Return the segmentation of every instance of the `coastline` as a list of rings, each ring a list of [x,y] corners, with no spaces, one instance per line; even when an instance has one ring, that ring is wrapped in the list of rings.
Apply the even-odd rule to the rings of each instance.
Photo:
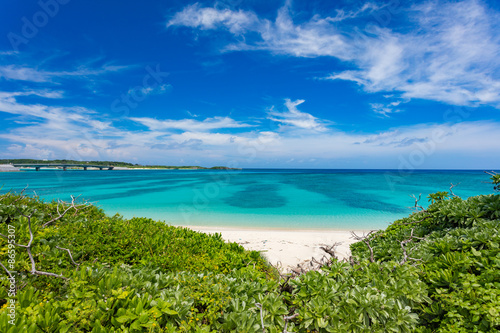
[[[258,251],[273,265],[286,272],[300,264],[308,263],[313,257],[319,261],[326,253],[319,247],[326,246],[330,246],[336,243],[340,243],[336,248],[336,254],[339,259],[349,258],[350,254],[349,245],[357,241],[352,238],[351,232],[344,230],[309,230],[259,229],[224,227],[186,226],[179,226],[206,233],[220,233],[222,237],[225,241],[238,243],[248,250],[253,250]],[[355,231],[358,235],[362,235],[366,230]]]

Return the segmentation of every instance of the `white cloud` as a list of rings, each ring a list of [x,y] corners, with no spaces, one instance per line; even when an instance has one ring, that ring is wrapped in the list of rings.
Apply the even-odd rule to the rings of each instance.
[[[371,109],[372,107],[373,112],[383,117],[390,117],[390,114],[402,112],[402,110],[398,108],[397,108],[401,103],[401,101],[392,101],[394,102],[386,103],[370,103]]]
[[[0,56],[8,56],[13,55],[19,53],[16,51],[10,50],[12,51],[0,51]]]
[[[99,76],[108,73],[117,72],[129,67],[126,66],[105,65],[100,68],[82,68],[72,71],[47,71],[25,66],[13,65],[0,65],[0,78],[3,78],[7,80],[14,80],[34,82],[50,82],[55,78],[71,78],[69,77],[83,78],[91,76]]]
[[[236,35],[245,37],[226,46],[225,50],[261,50],[298,57],[318,57],[327,56],[342,60],[356,69],[339,71],[326,77],[330,79],[354,81],[368,92],[390,92],[404,99],[425,99],[457,105],[490,105],[500,109],[500,14],[479,0],[447,1],[430,1],[419,5],[403,8],[399,17],[407,16],[409,21],[397,30],[375,26],[376,21],[368,15],[384,7],[373,4],[366,4],[358,10],[348,12],[338,11],[335,17],[321,17],[317,15],[302,23],[295,23],[288,4],[280,9],[274,21],[257,17],[254,12],[202,7],[198,5],[189,6],[175,15],[168,25],[179,25],[206,30],[224,28]],[[363,31],[350,23],[349,19],[363,17],[368,18],[367,30]]]
[[[172,26],[179,25],[206,30],[224,27],[228,29],[231,33],[238,34],[252,28],[259,21],[257,17],[254,13],[240,10],[238,11],[233,11],[228,9],[202,8],[199,4],[195,4],[186,7],[183,11],[176,13],[174,17],[168,22],[167,26]]]
[[[389,129],[375,134],[349,133],[329,129],[314,117],[297,109],[303,100],[286,100],[287,112],[272,112],[283,126],[281,131],[265,131],[228,117],[210,118],[200,122],[192,119],[170,120],[159,120],[148,118],[135,118],[131,121],[145,125],[147,129],[126,129],[117,126],[103,115],[88,109],[76,106],[68,107],[23,103],[19,101],[27,92],[0,93],[0,95],[0,111],[9,113],[14,116],[6,121],[17,122],[17,126],[4,129],[0,134],[0,138],[6,141],[4,154],[9,157],[121,160],[137,160],[159,163],[177,163],[182,159],[188,164],[216,165],[234,163],[240,166],[283,166],[292,158],[324,167],[332,166],[359,167],[364,158],[371,162],[369,167],[398,168],[401,159],[411,160],[412,155],[423,156],[415,168],[436,167],[464,167],[486,165],[493,167],[498,162],[494,152],[499,150],[500,134],[500,122],[463,122],[455,124],[425,124]],[[239,128],[238,133],[227,133],[227,128]],[[50,90],[42,93],[50,95]]]
[[[0,92],[0,112],[4,112],[25,117],[34,117],[36,118],[58,120],[63,113],[70,115],[73,120],[82,119],[82,114],[90,114],[94,111],[80,107],[67,107],[63,108],[59,107],[53,107],[40,104],[24,104],[17,101],[18,97],[34,95],[46,98],[61,98],[64,94],[60,91],[50,91],[46,90],[38,91],[32,90],[34,91],[10,92]]]
[[[322,132],[327,130],[321,121],[317,118],[308,113],[300,112],[297,108],[297,106],[305,102],[304,100],[300,100],[292,101],[289,99],[285,99],[285,105],[288,110],[287,112],[278,112],[271,109],[268,113],[268,119],[279,123],[288,127],[295,127],[297,128],[315,131]]]
[[[160,95],[168,92],[172,89],[172,85],[170,84],[163,84],[153,87],[150,86],[146,87],[142,86],[142,87],[131,88],[127,93],[128,95],[137,96],[139,91],[141,97],[145,97],[151,95]]]
[[[250,127],[253,125],[238,122],[228,117],[218,117],[208,118],[202,121],[192,119],[170,120],[161,120],[144,117],[133,117],[129,119],[147,127],[151,130],[174,130],[197,131],[207,131],[226,128],[237,128]]]
[[[360,69],[335,73],[329,78],[354,81],[370,92],[392,91],[400,92],[402,98],[418,98],[438,101],[456,105],[492,105],[500,109],[500,39],[498,33],[498,13],[492,11],[478,1],[468,0],[456,3],[430,2],[423,5],[412,7],[409,13],[416,25],[411,32],[403,34],[380,28],[374,31],[375,37],[368,38],[361,44],[363,52],[353,60]]]

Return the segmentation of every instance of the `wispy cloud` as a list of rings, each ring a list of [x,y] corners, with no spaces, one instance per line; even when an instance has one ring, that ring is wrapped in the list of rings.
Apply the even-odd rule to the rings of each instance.
[[[144,86],[139,88],[140,95],[146,97],[144,96],[155,95],[160,95],[168,92],[172,89],[172,85],[168,84],[162,84],[153,87],[149,86]],[[137,88],[133,88],[135,89],[129,89],[128,94],[129,95],[138,95]]]
[[[296,109],[304,100],[286,100],[286,112],[269,111],[268,115],[283,125],[280,130],[271,131],[227,117],[208,118],[202,121],[193,119],[161,120],[144,117],[130,118],[134,123],[143,124],[145,128],[134,126],[129,129],[114,124],[113,120],[93,110],[77,106],[68,107],[49,104],[57,103],[58,99],[46,99],[48,105],[27,103],[20,99],[28,95],[51,95],[50,91],[0,93],[0,111],[13,115],[8,121],[16,122],[15,126],[0,132],[0,138],[9,142],[5,147],[4,156],[53,158],[132,160],[136,159],[164,164],[166,160],[178,163],[196,164],[195,159],[207,165],[234,162],[241,166],[258,165],[285,165],[292,157],[296,166],[300,166],[301,161],[315,161],[322,166],[335,165],[341,161],[360,163],[364,159],[370,159],[371,167],[397,168],[400,156],[411,156],[413,151],[425,152],[426,162],[418,167],[432,167],[435,160],[440,167],[453,167],[457,159],[463,159],[461,166],[471,165],[469,156],[477,156],[480,163],[492,163],[496,157],[490,152],[498,150],[500,139],[500,122],[464,122],[456,124],[423,124],[395,128],[373,134],[349,133],[330,128],[313,116]],[[227,129],[238,129],[237,133],[227,131]],[[445,160],[450,156],[456,156],[455,160]]]
[[[109,73],[118,72],[128,68],[127,66],[105,65],[99,68],[82,68],[72,71],[50,71],[42,70],[37,68],[19,65],[0,65],[0,78],[3,78],[7,80],[13,80],[33,82],[50,82],[55,79],[68,78],[78,78],[83,79],[92,76],[97,76]]]
[[[289,99],[285,99],[285,105],[288,111],[280,112],[274,111],[274,108],[268,112],[268,119],[279,123],[287,128],[292,127],[309,130],[315,131],[322,132],[327,130],[322,121],[308,113],[305,113],[298,110],[297,107],[298,106],[305,102],[305,100],[298,100],[292,101]]]
[[[12,51],[0,51],[0,56],[8,56],[13,55],[19,53],[16,51],[10,50]]]
[[[171,18],[167,24],[167,26],[174,26],[179,25],[194,28],[199,28],[205,30],[214,29],[223,27],[228,29],[231,33],[238,34],[243,33],[251,29],[255,26],[259,24],[259,18],[252,12],[238,10],[240,11],[234,11],[227,9],[219,9],[207,7],[201,7],[198,3],[185,7],[181,12],[176,13],[173,18]]]
[[[368,38],[361,44],[363,52],[353,60],[360,69],[335,73],[329,78],[355,81],[369,92],[393,91],[400,92],[402,98],[418,98],[438,101],[456,105],[492,105],[500,109],[500,61],[499,15],[480,2],[473,0],[458,2],[430,2],[410,8],[408,12],[415,25],[413,30],[405,34],[379,28],[375,30],[375,37]]]
[[[26,104],[18,101],[18,97],[33,95],[46,98],[60,98],[64,95],[61,91],[57,91],[39,90],[41,91],[31,90],[33,91],[9,92],[0,92],[0,112],[4,112],[27,117],[28,116],[45,119],[52,119],[57,120],[62,114],[67,115],[71,114],[71,117],[75,120],[81,117],[81,114],[89,114],[94,112],[90,110],[82,107],[56,107],[39,104]]]
[[[328,56],[344,61],[355,69],[337,71],[325,77],[329,79],[353,81],[359,85],[367,92],[391,92],[401,98],[431,100],[457,105],[490,105],[500,109],[500,14],[479,0],[458,1],[430,1],[423,4],[401,8],[401,18],[408,17],[406,28],[394,31],[387,27],[377,27],[374,19],[366,16],[383,8],[374,4],[366,4],[357,10],[349,12],[338,12],[334,17],[321,17],[317,15],[302,23],[295,23],[289,3],[280,9],[274,21],[258,17],[253,11],[234,11],[197,5],[189,6],[177,14],[168,22],[169,26],[183,26],[206,30],[225,29],[238,38],[226,45],[225,51],[261,50],[298,57],[319,57]],[[349,18],[364,16],[371,22],[369,33],[350,24]]]
[[[197,131],[208,131],[218,129],[251,127],[254,125],[238,122],[228,117],[218,117],[208,118],[202,121],[192,119],[170,120],[161,120],[144,117],[133,117],[129,119],[141,124],[152,130],[174,130]]]
[[[392,101],[394,102],[384,103],[370,103],[370,105],[374,113],[382,117],[390,117],[390,114],[402,112],[402,110],[398,107],[401,103],[401,101]]]

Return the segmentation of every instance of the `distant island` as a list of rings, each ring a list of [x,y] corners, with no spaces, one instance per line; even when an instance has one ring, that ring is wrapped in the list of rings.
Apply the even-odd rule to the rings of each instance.
[[[0,159],[0,165],[30,164],[61,164],[76,165],[74,164],[82,165],[86,164],[94,166],[101,166],[106,167],[111,166],[115,169],[158,169],[181,170],[234,170],[237,168],[233,168],[222,166],[207,167],[197,166],[177,166],[155,165],[144,165],[125,162],[109,161],[80,161],[63,159],[51,160],[27,159]]]

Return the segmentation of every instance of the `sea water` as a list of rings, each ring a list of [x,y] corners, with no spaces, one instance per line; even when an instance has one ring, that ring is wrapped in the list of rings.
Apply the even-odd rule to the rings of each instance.
[[[248,228],[361,230],[385,228],[390,222],[414,212],[415,200],[412,196],[421,198],[417,205],[428,206],[428,193],[440,191],[449,191],[450,183],[459,184],[452,189],[454,193],[462,198],[494,192],[488,176],[481,171],[437,170],[426,170],[401,172],[397,170],[308,170],[286,169],[245,169],[245,170],[108,170],[29,171],[13,173],[0,173],[1,192],[19,191],[28,186],[26,193],[31,195],[36,194],[46,200],[59,199],[67,201],[73,196],[80,196],[78,200],[86,200],[100,207],[109,215],[120,214],[127,218],[136,217],[149,217],[175,225],[241,227]]]

